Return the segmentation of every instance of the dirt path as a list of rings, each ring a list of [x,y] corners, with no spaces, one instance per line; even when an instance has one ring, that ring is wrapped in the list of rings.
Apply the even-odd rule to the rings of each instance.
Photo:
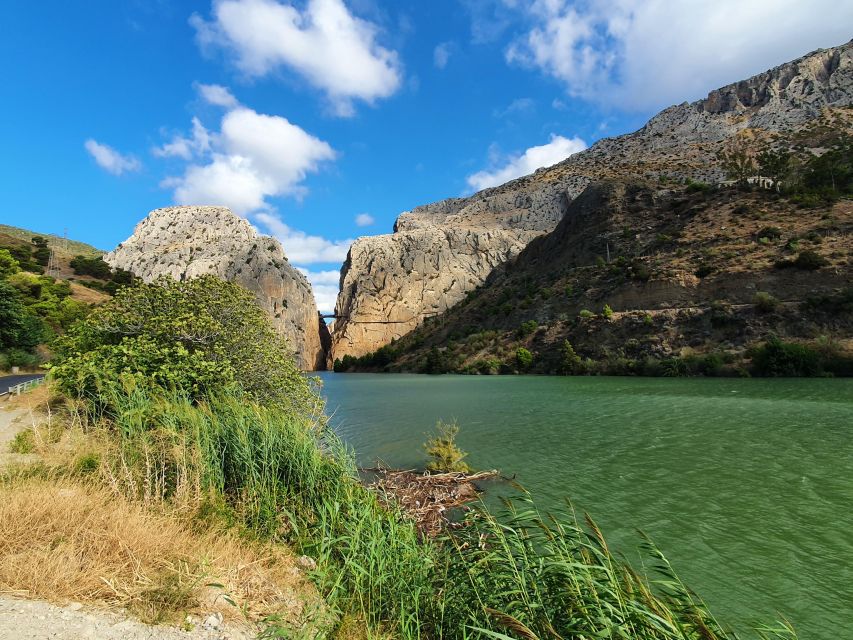
[[[38,457],[31,454],[16,454],[9,451],[10,445],[16,435],[33,422],[32,413],[27,409],[11,409],[3,407],[0,401],[0,468],[8,464],[32,462]]]
[[[207,621],[193,620],[192,630],[183,630],[175,627],[146,625],[124,614],[85,608],[77,602],[63,607],[36,600],[24,600],[0,595],[0,640],[247,640],[256,636],[250,630],[230,628],[212,615]]]

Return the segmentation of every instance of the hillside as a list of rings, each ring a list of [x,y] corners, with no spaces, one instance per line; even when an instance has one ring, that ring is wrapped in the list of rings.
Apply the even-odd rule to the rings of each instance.
[[[816,51],[746,80],[712,91],[705,99],[666,108],[637,132],[601,141],[555,165],[466,198],[455,198],[416,208],[399,216],[393,234],[360,239],[354,243],[342,270],[333,341],[333,357],[361,356],[404,336],[425,321],[453,307],[484,282],[498,265],[515,258],[532,239],[553,231],[568,212],[571,204],[590,184],[603,180],[720,184],[731,171],[720,158],[721,153],[736,159],[738,150],[745,147],[749,154],[778,147],[780,138],[793,147],[803,142],[820,152],[820,138],[849,127],[850,106],[853,101],[853,41],[838,47]]]
[[[853,305],[850,286],[853,281],[853,201],[845,199],[807,209],[773,190],[750,187],[714,188],[612,180],[593,184],[573,202],[555,232],[535,240],[513,261],[498,270],[463,302],[394,344],[358,361],[352,359],[339,363],[338,369],[487,373],[501,372],[659,374],[674,366],[677,373],[731,374],[747,372],[754,349],[773,336],[821,347],[841,358],[853,352]],[[568,340],[577,358],[564,346]]]

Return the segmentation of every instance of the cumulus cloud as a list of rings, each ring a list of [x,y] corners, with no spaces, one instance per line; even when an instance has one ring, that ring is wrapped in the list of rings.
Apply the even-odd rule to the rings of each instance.
[[[197,40],[204,49],[219,48],[231,54],[238,68],[250,77],[265,76],[284,66],[290,69],[327,94],[337,114],[346,116],[353,113],[353,99],[370,103],[394,94],[401,85],[401,69],[397,53],[377,43],[377,25],[352,15],[342,0],[309,0],[302,10],[290,2],[275,0],[214,0],[210,22],[195,14],[189,19],[197,34]]]
[[[101,168],[114,175],[121,175],[125,173],[139,171],[142,166],[140,161],[132,155],[121,153],[112,147],[90,138],[85,141],[84,147],[87,151]]]
[[[260,114],[246,107],[239,106],[224,114],[219,134],[211,135],[194,118],[194,133],[192,138],[179,138],[157,150],[160,155],[177,155],[188,159],[195,154],[205,155],[188,166],[182,176],[168,178],[161,183],[162,187],[174,189],[174,200],[180,204],[214,204],[227,206],[236,212],[244,215],[258,210],[270,208],[267,198],[285,195],[302,196],[305,192],[303,182],[308,173],[317,171],[321,163],[335,159],[336,153],[329,144],[309,134],[283,117]]]
[[[181,135],[174,136],[171,141],[159,147],[153,148],[152,153],[157,157],[178,157],[188,161],[194,156],[204,154],[210,150],[211,142],[211,135],[197,117],[192,117],[192,129],[190,137],[185,137]]]
[[[333,270],[313,271],[303,268],[298,268],[307,278],[311,284],[318,310],[322,313],[333,313],[339,288],[340,275],[339,271]]]
[[[290,227],[277,214],[269,212],[260,212],[253,215],[252,219],[261,224],[267,232],[274,236],[281,242],[286,254],[291,261],[298,264],[337,263],[343,263],[353,239],[332,241],[320,236],[310,235],[302,231]]]
[[[442,42],[435,47],[433,54],[434,66],[439,69],[444,69],[447,65],[452,52],[452,42]]]
[[[355,222],[357,226],[362,227],[369,226],[375,223],[375,218],[371,215],[367,213],[360,213],[355,218]]]
[[[515,178],[532,173],[539,168],[549,166],[561,161],[573,154],[583,150],[587,147],[586,143],[578,137],[568,138],[552,134],[550,142],[546,144],[529,148],[522,154],[507,158],[501,165],[489,170],[483,170],[467,177],[468,186],[476,191],[491,187],[497,186]]]
[[[705,95],[709,90],[750,76],[812,50],[842,43],[850,38],[849,25],[853,23],[853,3],[839,3],[835,0],[749,0],[718,0],[712,3],[701,0],[591,0],[581,3],[564,0],[514,0],[504,4],[514,7],[528,23],[524,34],[510,45],[506,53],[507,61],[536,68],[562,81],[569,94],[626,109],[656,108]]]
[[[238,101],[228,88],[215,84],[210,85],[198,83],[196,88],[203,100],[210,104],[227,108],[235,108],[239,103]]]

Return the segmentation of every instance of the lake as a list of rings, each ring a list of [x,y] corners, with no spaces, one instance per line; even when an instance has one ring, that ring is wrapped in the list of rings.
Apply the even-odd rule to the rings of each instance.
[[[368,467],[378,460],[398,468],[422,467],[426,461],[422,445],[438,419],[456,419],[461,428],[458,441],[473,468],[497,468],[521,482],[545,508],[558,506],[566,496],[594,517],[613,546],[635,559],[639,529],[650,535],[669,558],[684,581],[704,598],[718,618],[742,631],[782,614],[793,623],[802,639],[835,639],[853,631],[853,379],[588,378],[584,377],[442,376],[322,373],[332,427],[356,452],[360,463]],[[497,486],[491,493],[510,492],[508,487]]]

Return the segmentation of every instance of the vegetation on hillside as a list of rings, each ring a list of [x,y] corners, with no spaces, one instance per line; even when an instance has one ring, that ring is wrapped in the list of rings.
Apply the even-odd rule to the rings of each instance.
[[[345,357],[335,363],[336,371],[401,371],[484,374],[527,372],[578,375],[780,375],[752,357],[773,337],[815,352],[818,366],[799,369],[815,375],[847,375],[853,361],[853,316],[842,302],[850,296],[853,202],[840,195],[837,202],[806,207],[796,195],[750,185],[692,190],[689,186],[605,183],[591,188],[579,199],[577,223],[570,212],[554,233],[533,241],[509,267],[497,269],[485,283],[440,317],[426,319],[420,329],[361,358]],[[572,349],[566,358],[565,343]]]
[[[68,279],[56,277],[62,271],[44,273],[51,260],[51,249],[45,237],[32,235],[28,241],[22,238],[23,231],[8,227],[3,228],[22,232],[14,235],[0,233],[0,372],[14,366],[32,368],[45,362],[49,358],[54,341],[77,321],[88,313],[94,301],[103,295],[84,288]],[[133,284],[133,278],[129,273],[110,269],[99,256],[81,257],[87,265],[100,264],[97,280],[86,281],[89,287],[112,293],[116,292],[119,287]]]

